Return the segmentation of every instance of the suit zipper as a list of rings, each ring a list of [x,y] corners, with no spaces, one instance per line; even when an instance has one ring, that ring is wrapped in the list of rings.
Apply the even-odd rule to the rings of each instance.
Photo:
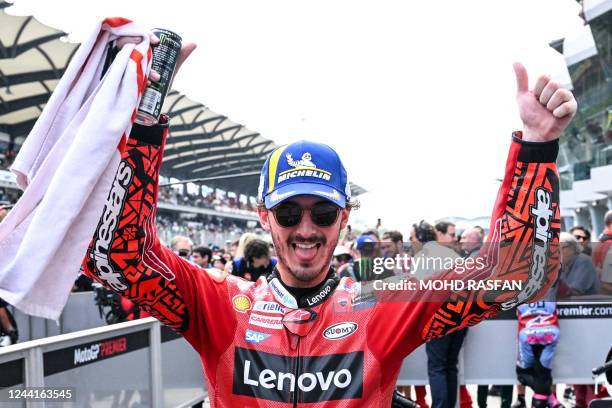
[[[299,348],[300,338],[301,337],[297,336],[297,342],[296,346],[297,352],[296,360],[295,379],[295,388],[293,402],[293,408],[297,408],[298,400],[298,394],[299,390],[298,383],[298,379],[300,372],[301,369],[300,364],[300,353]]]

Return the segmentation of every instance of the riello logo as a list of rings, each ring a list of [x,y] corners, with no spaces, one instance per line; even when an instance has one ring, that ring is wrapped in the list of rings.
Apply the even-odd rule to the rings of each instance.
[[[235,351],[233,387],[234,394],[275,401],[307,403],[347,399],[361,398],[363,390],[363,369],[364,361],[363,352],[314,356],[289,357],[237,347]]]

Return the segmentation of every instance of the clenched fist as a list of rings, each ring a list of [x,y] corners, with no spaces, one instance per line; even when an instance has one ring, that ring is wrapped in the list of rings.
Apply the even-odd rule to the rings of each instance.
[[[540,76],[532,90],[528,90],[528,75],[524,65],[515,62],[514,67],[517,84],[517,102],[521,119],[524,126],[523,141],[545,142],[559,138],[563,130],[567,127],[577,110],[577,103],[571,91],[563,88],[557,82],[553,81],[547,76]]]

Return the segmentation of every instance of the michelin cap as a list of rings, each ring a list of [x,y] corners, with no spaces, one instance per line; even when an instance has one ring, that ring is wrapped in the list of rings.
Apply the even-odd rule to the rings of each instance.
[[[331,201],[343,209],[351,196],[350,188],[346,171],[337,153],[328,145],[302,140],[276,149],[267,159],[262,169],[258,193],[258,199],[264,202],[266,208],[270,209],[285,200],[298,195],[315,195]]]

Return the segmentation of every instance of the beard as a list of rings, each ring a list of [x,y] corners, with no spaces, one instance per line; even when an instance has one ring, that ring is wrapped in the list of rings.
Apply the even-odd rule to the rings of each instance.
[[[282,240],[275,232],[271,233],[279,264],[296,280],[304,284],[308,284],[312,282],[322,274],[326,275],[329,269],[334,249],[338,240],[338,234],[333,235],[337,238],[329,240],[322,234],[316,234],[307,238],[296,234],[290,234],[286,240]],[[294,252],[296,244],[316,245],[317,251],[316,255],[312,261],[308,262],[300,262],[296,257]]]

